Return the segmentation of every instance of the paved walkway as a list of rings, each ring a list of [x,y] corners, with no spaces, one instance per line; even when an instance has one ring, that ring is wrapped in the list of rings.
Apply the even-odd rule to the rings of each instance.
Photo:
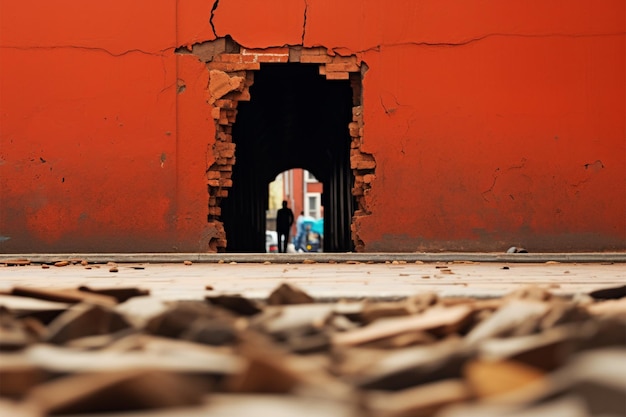
[[[194,260],[191,265],[183,265],[184,254],[176,254],[181,257],[178,262],[162,263],[139,262],[143,258],[127,256],[123,264],[118,257],[117,272],[110,272],[111,267],[105,263],[44,268],[39,264],[24,266],[2,266],[2,262],[8,259],[7,255],[0,256],[0,291],[6,291],[15,286],[28,286],[50,288],[73,288],[83,285],[95,288],[122,287],[137,287],[150,290],[152,295],[165,300],[190,299],[203,299],[205,295],[220,293],[237,293],[254,298],[263,299],[283,281],[299,286],[316,298],[328,300],[367,297],[382,299],[401,298],[423,292],[435,292],[444,297],[458,296],[491,297],[504,295],[522,286],[534,284],[550,289],[556,294],[568,296],[626,283],[626,265],[619,255],[595,262],[571,262],[555,256],[559,261],[541,261],[527,257],[521,263],[490,259],[483,262],[458,259],[427,262],[393,259],[394,255],[385,255],[386,259],[370,255],[362,257],[358,260],[342,258],[330,259],[320,257],[279,255],[263,257],[257,260],[241,255],[236,262],[233,257],[213,258],[212,262]],[[99,261],[96,255],[84,255],[91,262],[105,262],[105,254]],[[64,258],[59,255],[48,255],[46,262]],[[108,259],[116,258],[108,254]]]

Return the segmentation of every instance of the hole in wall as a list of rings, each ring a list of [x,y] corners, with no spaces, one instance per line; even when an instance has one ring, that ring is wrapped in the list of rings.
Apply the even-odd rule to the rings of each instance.
[[[365,244],[360,238],[356,219],[370,214],[367,195],[375,178],[375,161],[373,155],[363,151],[362,77],[368,67],[355,56],[330,55],[324,47],[311,48],[293,47],[258,49],[245,49],[227,37],[193,46],[191,53],[206,64],[209,74],[209,101],[216,128],[215,142],[210,148],[206,173],[209,197],[207,239],[209,252],[265,252],[264,238],[268,223],[268,184],[281,172],[296,168],[312,172],[323,185],[321,204],[325,207],[324,250],[329,252],[364,251]]]
[[[267,212],[269,208],[269,185],[280,173],[296,168],[303,168],[323,184],[324,192],[320,194],[320,206],[324,206],[324,250],[330,252],[349,251],[353,249],[350,226],[354,205],[352,193],[353,178],[350,166],[350,135],[347,127],[352,119],[352,90],[349,80],[329,81],[319,74],[318,66],[295,63],[282,64],[266,64],[255,74],[254,83],[250,88],[251,101],[239,103],[236,122],[233,126],[232,135],[236,148],[236,163],[233,167],[232,184],[228,197],[222,201],[221,212],[228,243],[227,252],[265,252],[265,231],[268,226]],[[288,190],[283,196],[298,216],[298,208],[304,206],[301,193],[297,203],[295,194],[304,182],[288,183]]]

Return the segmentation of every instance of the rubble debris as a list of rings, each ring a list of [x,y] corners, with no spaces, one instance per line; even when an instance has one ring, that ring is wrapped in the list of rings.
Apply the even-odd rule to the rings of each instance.
[[[22,258],[18,259],[12,259],[2,260],[4,261],[0,262],[6,266],[26,266],[31,264],[30,260],[25,258]]]
[[[28,416],[108,413],[112,417],[120,413],[157,409],[160,415],[182,415],[192,410],[200,416],[227,409],[233,417],[253,414],[276,415],[277,407],[286,407],[298,415],[313,415],[323,409],[326,416],[410,417],[502,416],[559,415],[577,416],[624,415],[626,347],[626,297],[618,297],[620,288],[594,291],[595,296],[567,298],[554,296],[547,288],[526,287],[495,299],[440,298],[430,292],[395,301],[362,300],[358,301],[318,302],[303,290],[283,282],[264,300],[252,300],[237,294],[212,294],[204,299],[165,303],[136,288],[87,288],[56,290],[14,287],[10,295],[0,295],[0,414]]]
[[[313,298],[305,292],[300,289],[285,283],[283,283],[270,294],[268,300],[268,304],[273,305],[297,304],[310,303],[314,302]]]

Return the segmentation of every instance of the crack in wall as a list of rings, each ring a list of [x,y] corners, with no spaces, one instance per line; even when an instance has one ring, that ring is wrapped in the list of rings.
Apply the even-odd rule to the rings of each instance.
[[[211,9],[209,21],[209,23],[212,29],[212,31],[215,37],[218,38],[214,23],[214,19],[216,11],[219,5],[219,0],[215,0],[215,1]]]
[[[308,5],[307,0],[304,0],[305,7],[304,8],[303,25],[301,41],[301,45],[304,46],[305,44],[306,27],[307,21]]]
[[[370,52],[380,52],[383,48],[404,47],[408,46],[427,47],[459,47],[466,46],[484,40],[495,37],[528,38],[553,38],[557,37],[570,38],[585,38],[604,37],[625,36],[626,32],[610,32],[604,33],[582,34],[551,33],[541,34],[507,33],[496,32],[478,36],[455,42],[431,42],[425,41],[405,42],[378,44],[364,49],[352,51],[357,54]]]
[[[5,49],[26,50],[44,50],[67,49],[73,49],[97,52],[103,52],[114,57],[119,57],[135,53],[159,57],[164,57],[169,50],[176,51],[178,50],[174,47],[170,47],[156,51],[147,51],[139,49],[131,49],[116,53],[102,47],[93,47],[74,45],[62,45],[40,46],[27,46],[5,45],[1,45],[0,48]]]
[[[499,177],[502,173],[499,167],[494,170],[493,176],[493,180],[491,186],[485,191],[481,193],[482,196],[485,201],[490,202],[490,200],[485,196],[493,191]],[[506,169],[506,172],[514,170],[520,170],[525,168],[527,162],[527,158],[522,158],[519,165],[513,165]],[[513,199],[515,198],[511,195],[508,196]]]
[[[495,187],[498,178],[500,174],[500,167],[496,168],[493,174],[493,180],[491,186],[485,191],[481,193],[482,196],[485,201],[490,202],[490,200],[485,195],[491,192],[492,192]]]

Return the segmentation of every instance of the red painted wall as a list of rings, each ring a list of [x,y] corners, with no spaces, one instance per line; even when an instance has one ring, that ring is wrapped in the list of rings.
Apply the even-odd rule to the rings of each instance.
[[[372,214],[356,222],[367,251],[503,250],[517,244],[533,251],[626,250],[625,6],[623,0],[529,1],[403,1],[343,0],[273,1],[221,0],[212,15],[213,1],[113,1],[100,3],[65,0],[51,2],[2,0],[0,4],[0,252],[89,251],[205,251],[208,237],[206,171],[211,164],[215,131],[207,100],[208,72],[195,56],[175,54],[175,49],[229,34],[241,45],[252,48],[287,45],[323,46],[342,54],[356,54],[369,68],[363,80],[364,129],[363,151],[372,153],[377,161],[376,178],[367,199]]]

